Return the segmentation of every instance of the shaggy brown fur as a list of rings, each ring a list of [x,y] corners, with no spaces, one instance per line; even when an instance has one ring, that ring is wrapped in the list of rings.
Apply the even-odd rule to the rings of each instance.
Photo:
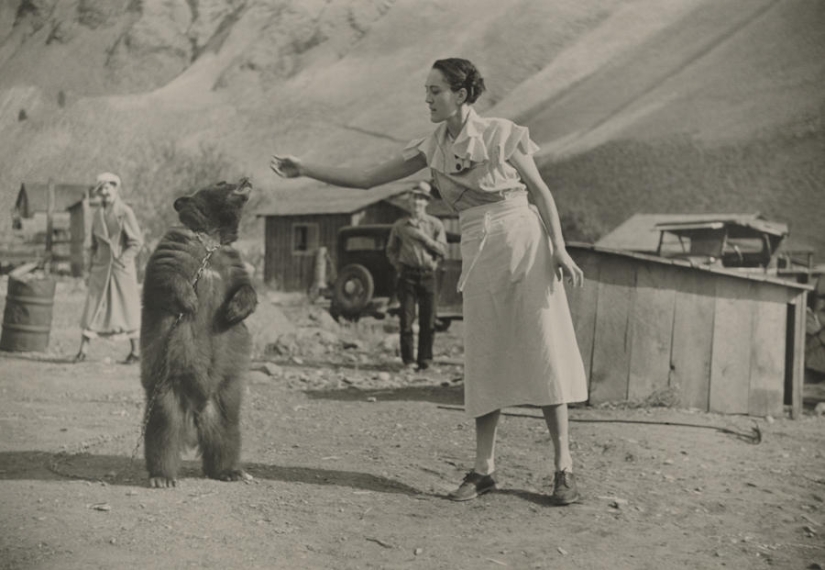
[[[174,206],[184,227],[171,228],[160,242],[147,264],[143,294],[141,379],[146,395],[145,459],[151,487],[176,486],[181,452],[189,444],[198,444],[205,476],[223,480],[237,480],[245,476],[240,466],[241,435],[239,426],[243,375],[248,367],[252,341],[243,320],[255,310],[257,297],[238,252],[229,245],[237,239],[238,225],[252,186],[243,178],[236,186],[222,182],[175,201]]]

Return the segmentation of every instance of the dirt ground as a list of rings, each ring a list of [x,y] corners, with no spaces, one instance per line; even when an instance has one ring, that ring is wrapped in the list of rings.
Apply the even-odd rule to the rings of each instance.
[[[128,353],[127,341],[100,340],[92,344],[88,362],[70,364],[78,343],[77,324],[85,293],[82,282],[66,279],[59,282],[49,352],[42,354],[0,353],[0,569],[187,568],[353,569],[362,568],[479,569],[514,568],[594,569],[825,568],[825,421],[808,408],[800,420],[724,416],[658,407],[619,406],[571,409],[572,449],[584,501],[562,509],[549,506],[552,448],[539,411],[526,407],[509,409],[500,427],[497,460],[501,490],[460,505],[444,499],[473,464],[473,424],[461,413],[461,323],[436,338],[436,368],[424,374],[400,372],[394,321],[370,321],[339,327],[320,309],[292,296],[261,293],[262,304],[249,323],[255,337],[255,364],[249,374],[243,416],[243,460],[253,479],[233,484],[203,479],[195,454],[188,455],[180,485],[174,489],[147,489],[139,437],[143,401],[138,368],[117,363]],[[753,441],[754,425],[762,432],[761,444]],[[0,278],[3,306],[7,284]]]

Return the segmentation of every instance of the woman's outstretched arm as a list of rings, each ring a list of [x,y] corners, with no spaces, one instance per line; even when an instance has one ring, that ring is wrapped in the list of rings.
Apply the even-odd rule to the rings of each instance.
[[[419,154],[409,159],[405,159],[399,155],[392,158],[377,166],[369,168],[337,167],[310,162],[291,156],[273,155],[269,167],[278,175],[287,178],[293,178],[303,176],[338,186],[353,188],[367,189],[412,175],[427,166],[426,159],[423,154]]]
[[[563,236],[557,207],[550,191],[540,174],[532,156],[525,154],[517,149],[508,160],[518,171],[526,185],[536,205],[547,230],[553,247],[553,256],[560,278],[565,274],[569,277],[574,286],[582,286],[584,279],[583,273],[567,252]]]

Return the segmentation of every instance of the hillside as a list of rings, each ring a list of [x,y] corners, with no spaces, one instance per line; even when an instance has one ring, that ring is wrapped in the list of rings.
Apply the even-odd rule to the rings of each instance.
[[[2,209],[7,211],[22,180],[83,181],[102,169],[120,171],[134,188],[129,199],[183,192],[200,177],[251,173],[264,200],[285,199],[307,185],[307,181],[281,181],[267,171],[269,156],[276,151],[365,165],[398,150],[399,145],[431,129],[423,103],[423,80],[433,59],[453,55],[469,57],[479,65],[491,89],[478,104],[479,111],[509,117],[527,125],[542,149],[538,162],[567,216],[596,233],[608,230],[636,211],[757,211],[790,224],[795,241],[825,250],[820,193],[825,185],[825,6],[816,0],[525,0],[280,0],[17,0],[0,6],[0,160]],[[212,164],[208,173],[198,172],[198,157]],[[187,164],[186,172],[174,172],[181,160]],[[0,232],[10,219],[0,216]]]

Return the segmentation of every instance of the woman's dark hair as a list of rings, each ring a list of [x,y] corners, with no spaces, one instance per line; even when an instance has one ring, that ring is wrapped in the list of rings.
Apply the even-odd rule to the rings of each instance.
[[[461,88],[465,88],[467,92],[467,96],[466,103],[473,104],[486,89],[484,81],[474,64],[468,60],[460,58],[448,58],[435,61],[432,68],[441,71],[453,92],[458,92]]]

